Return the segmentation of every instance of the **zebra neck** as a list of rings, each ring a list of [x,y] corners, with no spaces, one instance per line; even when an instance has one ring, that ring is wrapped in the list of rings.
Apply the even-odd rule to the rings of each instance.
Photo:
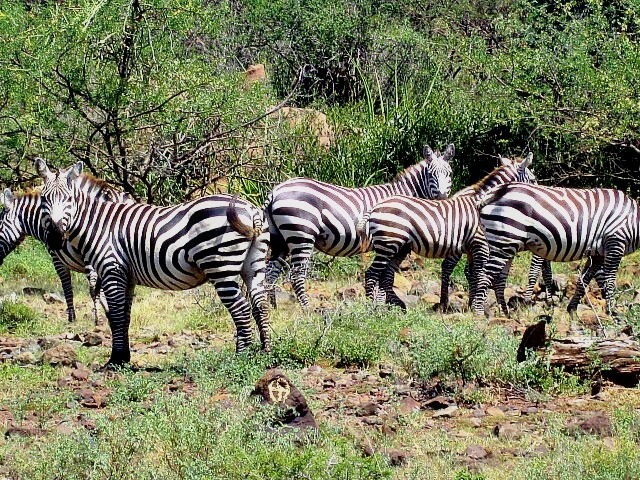
[[[40,197],[25,196],[18,199],[14,208],[16,209],[15,213],[21,224],[25,234],[32,236],[41,241],[45,241],[45,232],[42,220],[42,212],[40,204]]]

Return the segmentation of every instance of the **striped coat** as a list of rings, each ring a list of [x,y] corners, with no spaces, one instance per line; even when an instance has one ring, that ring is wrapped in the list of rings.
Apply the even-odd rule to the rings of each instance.
[[[438,201],[401,196],[393,196],[377,204],[361,221],[359,227],[364,243],[369,243],[376,254],[372,264],[365,274],[365,293],[371,299],[377,298],[376,289],[382,288],[387,303],[405,308],[404,302],[393,291],[393,278],[401,263],[411,251],[428,258],[458,258],[464,253],[471,259],[470,299],[476,298],[475,287],[482,275],[488,251],[479,220],[478,204],[495,186],[505,182],[519,180],[536,181],[532,173],[528,168],[533,156],[516,163],[509,162],[496,169],[462,195],[450,199]],[[476,302],[472,306],[477,313],[482,313],[483,306]],[[442,294],[442,298],[447,301],[446,295]]]
[[[277,185],[269,196],[264,206],[269,222],[271,237],[271,255],[267,276],[267,284],[273,286],[286,264],[286,256],[291,255],[290,279],[297,298],[304,307],[310,304],[304,285],[310,258],[314,248],[330,256],[350,256],[361,252],[361,247],[356,225],[360,218],[377,203],[388,197],[399,194],[427,198],[445,198],[449,195],[451,186],[451,168],[449,163],[454,154],[454,146],[450,144],[442,155],[426,146],[423,152],[424,159],[419,163],[408,168],[391,183],[361,188],[347,188],[305,178],[292,179]],[[271,287],[271,301],[275,306],[275,298]]]
[[[73,292],[70,271],[84,272],[88,276],[90,294],[93,302],[93,307],[92,311],[94,323],[98,324],[98,303],[102,300],[102,305],[106,310],[106,301],[100,293],[100,280],[91,266],[86,264],[80,252],[67,242],[51,246],[46,244],[47,236],[43,224],[40,195],[37,191],[24,195],[15,196],[9,189],[5,189],[2,196],[3,211],[0,215],[0,264],[24,239],[28,235],[44,242],[51,256],[57,274],[61,282],[67,307],[67,315],[70,322],[76,321],[76,314],[73,302]],[[116,202],[131,202],[129,197],[112,186],[89,175],[82,175],[78,180],[78,188],[83,191],[86,196]]]
[[[268,234],[262,211],[247,202],[228,195],[212,195],[171,207],[161,207],[144,204],[123,204],[90,199],[74,188],[74,183],[82,169],[82,162],[55,174],[42,162],[36,162],[36,168],[45,181],[41,196],[44,221],[48,231],[64,236],[96,270],[101,279],[109,309],[108,317],[113,339],[109,364],[120,364],[130,361],[128,334],[134,286],[139,285],[170,290],[184,290],[210,281],[235,322],[237,332],[236,349],[241,352],[251,341],[252,332],[249,320],[252,313],[258,325],[263,348],[269,350],[268,311],[263,285]],[[240,278],[245,282],[251,306],[241,291]]]
[[[618,190],[604,189],[576,189],[517,184],[498,187],[483,203],[481,210],[481,222],[484,228],[490,252],[490,259],[487,265],[487,274],[479,291],[480,300],[484,301],[488,284],[518,251],[527,250],[547,260],[563,262],[578,260],[584,257],[591,257],[579,280],[576,291],[568,306],[568,311],[573,315],[588,283],[601,267],[603,273],[607,311],[614,312],[613,295],[618,267],[623,256],[636,250],[640,245],[640,213],[638,203]]]

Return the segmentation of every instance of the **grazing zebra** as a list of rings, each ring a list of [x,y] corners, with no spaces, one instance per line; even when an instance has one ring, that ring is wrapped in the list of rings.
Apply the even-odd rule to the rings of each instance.
[[[412,251],[422,256],[432,258],[459,258],[465,252],[471,260],[470,299],[476,299],[475,290],[478,280],[482,275],[488,251],[480,225],[478,205],[491,190],[503,182],[520,180],[536,181],[528,167],[532,160],[531,155],[518,163],[506,162],[483,179],[454,198],[438,201],[401,196],[392,196],[376,204],[363,218],[358,226],[363,245],[370,244],[376,255],[365,275],[365,294],[374,300],[377,287],[383,290],[387,303],[405,308],[404,302],[393,292],[393,278],[404,258]],[[475,302],[471,306],[476,313],[483,313],[483,304]],[[443,286],[445,292],[451,271],[445,271],[443,265],[443,277],[447,276]],[[449,302],[446,293],[440,297],[442,302]]]
[[[0,264],[24,239],[27,234],[45,243],[61,282],[67,307],[67,315],[69,323],[75,321],[76,317],[73,301],[73,292],[70,271],[84,272],[87,276],[89,283],[89,289],[93,304],[92,312],[94,323],[98,324],[98,303],[101,302],[106,311],[106,301],[100,293],[100,284],[98,276],[90,265],[86,265],[80,252],[67,242],[54,245],[55,249],[47,244],[46,232],[43,226],[40,195],[37,191],[16,197],[9,189],[5,189],[2,198],[3,210],[0,216]],[[129,196],[117,190],[109,184],[88,175],[80,175],[77,184],[77,188],[83,191],[86,196],[117,202],[126,202],[131,201]]]
[[[83,166],[82,162],[53,174],[42,160],[36,160],[36,169],[45,182],[41,194],[44,223],[48,231],[63,236],[94,268],[101,279],[108,306],[108,319],[112,334],[112,350],[108,365],[130,362],[128,335],[133,291],[136,284],[170,290],[183,290],[198,286],[208,281],[212,283],[222,302],[230,313],[237,329],[236,351],[242,351],[252,340],[250,318],[252,313],[258,325],[263,348],[269,351],[268,308],[263,286],[266,254],[268,247],[268,231],[263,212],[247,202],[228,195],[211,195],[170,207],[161,207],[145,204],[127,204],[108,202],[88,198],[75,184]],[[244,281],[251,303],[251,307],[241,291],[240,278]]]
[[[618,190],[606,189],[573,189],[520,184],[499,186],[482,202],[480,214],[489,248],[490,257],[486,267],[486,274],[478,290],[479,301],[484,302],[488,285],[517,252],[527,250],[547,260],[563,262],[578,260],[584,257],[591,257],[578,281],[576,291],[568,305],[568,310],[574,317],[578,303],[584,294],[585,287],[602,267],[604,282],[604,297],[607,303],[607,313],[614,314],[613,295],[617,271],[622,257],[640,248],[640,213],[638,203]]]
[[[300,304],[305,307],[309,305],[309,299],[305,289],[305,282],[309,261],[314,248],[330,256],[350,256],[360,252],[360,243],[356,228],[357,221],[379,201],[390,196],[399,194],[418,197],[439,199],[448,197],[451,186],[451,167],[449,163],[455,152],[454,145],[450,143],[443,154],[432,151],[428,145],[423,148],[423,161],[406,169],[390,183],[361,188],[347,188],[305,178],[295,178],[277,185],[269,196],[264,206],[268,218],[271,237],[271,255],[266,277],[271,303],[275,307],[275,298],[273,286],[286,264],[285,259],[290,253],[291,259],[290,281]]]

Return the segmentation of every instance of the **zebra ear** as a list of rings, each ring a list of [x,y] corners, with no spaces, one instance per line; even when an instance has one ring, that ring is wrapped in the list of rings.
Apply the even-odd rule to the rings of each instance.
[[[453,143],[452,143],[447,146],[447,147],[442,157],[444,161],[448,162],[452,159],[455,154],[455,148]]]
[[[55,175],[50,171],[50,170],[46,163],[46,161],[40,157],[36,157],[35,162],[34,160],[34,165],[39,176],[46,181]]]
[[[531,165],[533,158],[533,154],[531,151],[523,161],[521,165],[522,167],[523,168],[527,168]]]
[[[423,158],[426,159],[431,159],[432,155],[433,155],[433,151],[430,146],[425,144],[423,148]]]
[[[13,206],[14,200],[15,198],[13,194],[9,188],[6,188],[3,193],[2,198],[2,202],[6,211],[10,210]]]
[[[75,181],[78,177],[82,173],[84,165],[82,161],[78,161],[78,162],[73,165],[73,166],[69,168],[67,175],[67,180],[70,185]]]
[[[507,157],[503,157],[502,155],[499,155],[500,165],[503,166],[507,166],[513,163],[511,159]]]

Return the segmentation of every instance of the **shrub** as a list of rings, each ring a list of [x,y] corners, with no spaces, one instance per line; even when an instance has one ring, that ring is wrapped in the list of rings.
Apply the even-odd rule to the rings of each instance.
[[[39,318],[33,309],[27,305],[21,302],[16,302],[9,300],[5,300],[0,303],[0,331],[14,332],[18,330],[29,330],[36,324]]]

